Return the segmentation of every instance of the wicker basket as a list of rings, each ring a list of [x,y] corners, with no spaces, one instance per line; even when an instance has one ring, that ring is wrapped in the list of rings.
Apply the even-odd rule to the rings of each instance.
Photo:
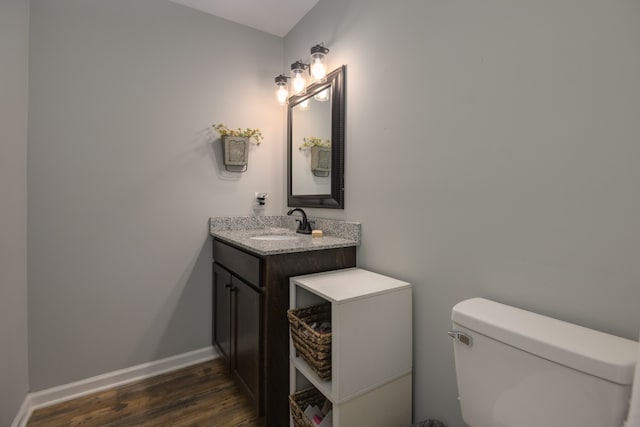
[[[319,333],[309,326],[313,323],[331,322],[331,307],[330,303],[324,303],[318,305],[288,310],[287,315],[290,324],[290,328],[293,345],[297,352],[307,363],[322,381],[331,379],[331,349],[332,333]]]
[[[289,403],[294,427],[315,427],[312,421],[305,416],[304,411],[308,405],[317,405],[318,407],[322,407],[325,400],[324,395],[314,388],[309,388],[289,395]]]

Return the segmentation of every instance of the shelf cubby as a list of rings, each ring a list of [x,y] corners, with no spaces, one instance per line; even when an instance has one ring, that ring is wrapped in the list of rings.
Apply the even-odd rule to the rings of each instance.
[[[405,427],[411,423],[412,332],[411,287],[409,283],[358,268],[345,269],[294,277],[290,278],[290,307],[297,308],[327,302],[331,303],[332,343],[332,378],[326,381],[319,378],[313,370],[296,352],[292,344],[290,348],[290,392],[295,392],[312,385],[331,401],[333,408],[333,427],[344,427],[359,425],[390,427]]]

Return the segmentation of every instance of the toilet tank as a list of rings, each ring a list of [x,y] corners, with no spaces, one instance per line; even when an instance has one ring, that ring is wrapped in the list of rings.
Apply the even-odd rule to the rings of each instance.
[[[459,302],[451,311],[455,331],[454,350],[458,390],[463,420],[471,427],[621,427],[627,414],[638,347],[637,342],[614,336],[481,298],[476,298]]]

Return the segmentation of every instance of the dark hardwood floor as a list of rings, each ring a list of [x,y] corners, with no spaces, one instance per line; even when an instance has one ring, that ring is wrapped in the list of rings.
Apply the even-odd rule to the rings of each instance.
[[[231,427],[235,426],[250,427],[264,427],[264,422],[253,417],[250,403],[227,374],[222,360],[218,359],[89,395],[34,411],[26,427],[93,426],[97,427],[136,426],[164,426],[179,427],[184,426]]]

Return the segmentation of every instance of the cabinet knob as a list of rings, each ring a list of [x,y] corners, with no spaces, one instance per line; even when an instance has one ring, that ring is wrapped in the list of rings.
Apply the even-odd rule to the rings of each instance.
[[[237,292],[238,290],[238,288],[234,287],[233,286],[230,290],[230,292]]]
[[[227,289],[229,289],[233,286],[229,283],[227,284],[226,284],[223,286]]]

